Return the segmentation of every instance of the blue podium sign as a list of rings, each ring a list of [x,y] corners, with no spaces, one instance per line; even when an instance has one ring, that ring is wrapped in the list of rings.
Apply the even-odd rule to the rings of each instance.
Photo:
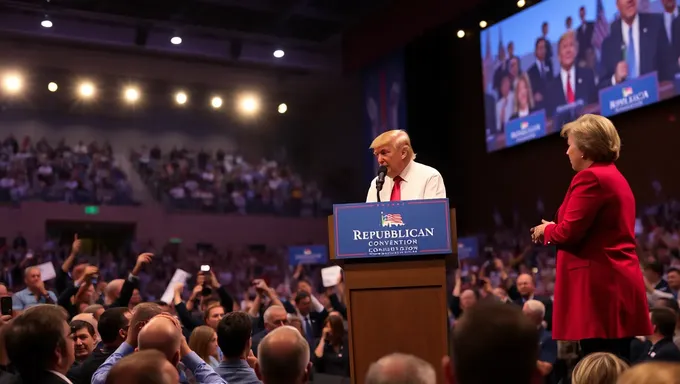
[[[599,95],[601,108],[601,115],[607,117],[658,102],[659,96],[657,73],[654,72],[649,74],[632,79],[605,89],[601,90]]]
[[[518,118],[507,122],[505,127],[506,143],[508,147],[519,144],[526,141],[531,140],[545,136],[546,132],[546,117],[545,110],[540,110],[540,111],[530,114],[522,118]]]
[[[337,259],[363,258],[441,254],[452,253],[449,203],[447,199],[433,199],[378,203],[352,204],[334,204],[335,255]]]
[[[308,246],[292,246],[288,248],[289,254],[289,265],[308,264],[325,264],[328,260],[328,256],[327,247],[324,245],[310,245]]]

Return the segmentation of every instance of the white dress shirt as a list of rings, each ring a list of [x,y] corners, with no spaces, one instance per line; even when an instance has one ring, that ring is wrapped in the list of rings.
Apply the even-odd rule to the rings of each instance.
[[[560,74],[561,82],[563,89],[565,99],[568,103],[567,94],[567,81],[568,79],[570,84],[576,100],[576,91],[575,66],[574,65],[568,70],[566,70],[562,67],[560,70]]]
[[[628,44],[628,39],[629,29],[633,27],[633,33],[635,56],[635,65],[637,70],[635,74],[630,74],[636,77],[640,75],[640,41],[639,14],[636,14],[632,24],[630,26],[621,19],[622,36],[625,47],[622,47],[622,60],[625,61],[624,57],[627,50]]]
[[[665,30],[668,38],[669,43],[672,43],[672,25],[674,20],[678,17],[679,13],[677,6],[672,13],[666,12],[663,13]]]
[[[402,179],[400,186],[401,200],[410,200],[431,199],[446,198],[446,192],[442,176],[436,169],[413,161],[411,161],[399,175]],[[386,177],[380,196],[382,202],[389,202],[394,184],[393,178]],[[368,192],[366,202],[377,202],[376,177],[371,183]]]
[[[528,116],[530,111],[528,108],[524,108],[524,109],[519,110],[517,114],[519,118],[522,118]]]

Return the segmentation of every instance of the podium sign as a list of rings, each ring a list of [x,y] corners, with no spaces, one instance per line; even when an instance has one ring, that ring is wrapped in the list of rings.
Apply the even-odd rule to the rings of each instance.
[[[352,204],[334,204],[335,254],[337,259],[344,259],[442,254],[452,253],[450,215],[448,199],[433,199],[378,203]]]
[[[545,110],[540,110],[540,111],[533,113],[522,118],[518,118],[507,122],[505,127],[506,143],[507,147],[513,146],[523,142],[545,136],[546,132],[546,117]]]
[[[605,89],[601,90],[599,95],[601,108],[601,115],[607,117],[658,102],[659,96],[657,73],[654,72],[649,74],[632,79]]]

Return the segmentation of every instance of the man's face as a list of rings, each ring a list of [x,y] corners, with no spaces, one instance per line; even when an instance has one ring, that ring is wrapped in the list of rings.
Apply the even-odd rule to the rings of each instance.
[[[65,346],[64,350],[60,352],[59,366],[67,370],[71,367],[75,360],[74,343],[74,339],[71,330],[70,325],[65,321],[63,321],[63,337]]]
[[[2,284],[0,284],[0,297],[6,297],[10,296],[6,286]]]
[[[279,309],[271,313],[271,320],[265,324],[265,328],[270,331],[279,327],[283,326],[288,325],[288,319],[286,311],[282,309]]]
[[[663,4],[664,8],[667,12],[673,12],[677,7],[676,0],[663,0]]]
[[[549,27],[547,23],[546,23],[542,25],[542,32],[545,37],[547,35],[549,31]]]
[[[508,53],[510,57],[514,57],[514,43],[512,42],[510,42],[507,47]]]
[[[586,12],[584,7],[581,7],[579,11],[580,20],[585,21]]]
[[[545,60],[546,52],[546,47],[545,42],[544,40],[540,40],[537,44],[536,46],[536,50],[535,54],[537,58],[540,62]]]
[[[305,297],[297,303],[297,307],[301,314],[304,316],[308,315],[310,311],[311,305],[311,298],[309,297]]]
[[[476,302],[476,297],[473,291],[471,290],[466,290],[461,293],[460,300],[460,305],[463,310],[471,308]]]
[[[567,69],[571,68],[574,63],[576,56],[577,51],[576,46],[576,41],[572,33],[568,35],[570,36],[565,37],[560,44],[558,54],[561,66]]]
[[[402,151],[390,144],[374,149],[374,154],[379,165],[387,167],[387,174],[391,177],[397,176],[405,167],[405,160],[406,154]]]
[[[210,311],[206,320],[206,325],[210,326],[211,328],[216,329],[220,321],[223,317],[225,313],[224,308],[221,306],[217,306],[213,308]]]
[[[638,1],[636,0],[617,0],[617,7],[619,11],[621,18],[625,20],[631,20],[637,15]]]
[[[34,288],[38,286],[41,281],[41,274],[40,269],[36,268],[32,268],[26,273],[25,280],[25,284],[29,287]]]
[[[95,340],[92,335],[91,336],[86,328],[82,328],[72,333],[72,338],[74,343],[75,351],[75,357],[79,360],[84,359],[89,356],[94,349],[95,345]]]
[[[519,276],[516,283],[517,284],[517,288],[519,292],[522,296],[529,296],[534,293],[534,288],[532,278],[528,275],[524,274]]]
[[[675,271],[672,271],[667,274],[667,281],[669,285],[672,289],[676,290],[680,289],[680,273]]]

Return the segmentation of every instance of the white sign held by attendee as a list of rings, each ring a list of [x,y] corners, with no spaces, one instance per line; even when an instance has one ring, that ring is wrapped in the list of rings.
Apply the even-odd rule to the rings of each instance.
[[[191,275],[187,272],[181,269],[176,269],[176,270],[160,300],[161,301],[170,304],[173,302],[175,288],[178,283],[186,284],[186,282]]]
[[[52,262],[48,262],[37,265],[41,273],[41,278],[43,282],[46,281],[52,280],[52,279],[56,278],[56,272],[54,266]]]
[[[342,269],[341,267],[336,265],[337,266],[332,266],[321,269],[321,274],[324,287],[332,287],[337,285],[339,281],[341,275]]]

